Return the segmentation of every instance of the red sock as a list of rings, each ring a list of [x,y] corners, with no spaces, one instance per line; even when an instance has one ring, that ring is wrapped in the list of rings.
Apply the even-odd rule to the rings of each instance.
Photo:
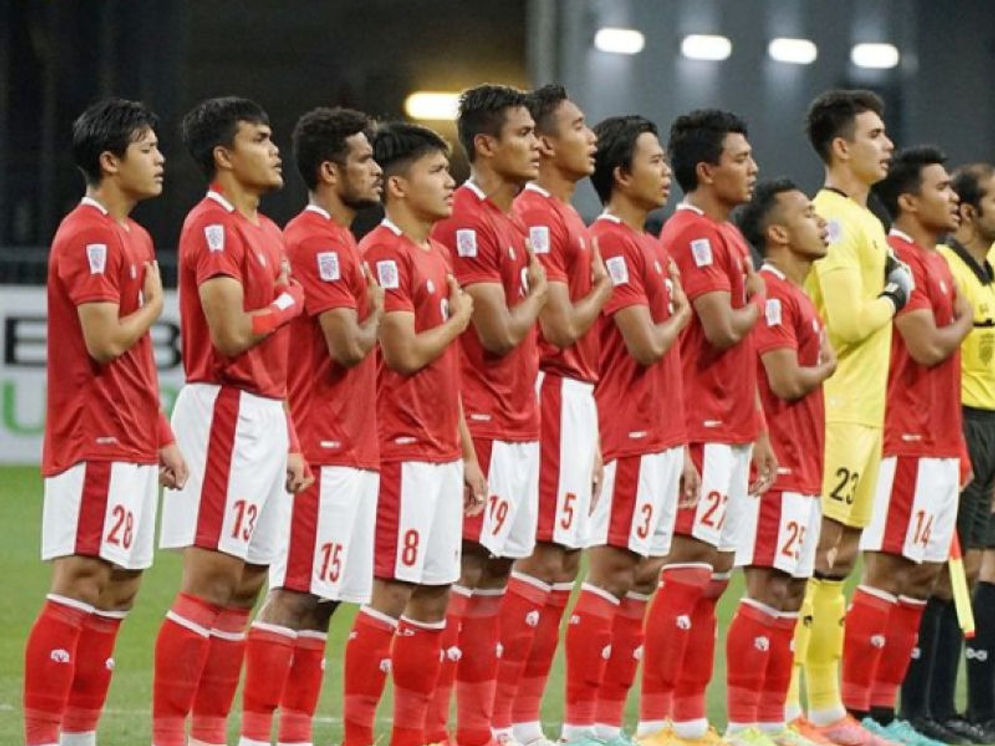
[[[541,615],[551,591],[551,586],[523,573],[513,572],[509,580],[499,614],[500,618],[500,639],[502,655],[498,665],[497,682],[492,723],[495,728],[506,729],[512,726],[512,708]]]
[[[607,661],[611,653],[611,636],[613,621],[619,607],[619,601],[609,593],[595,586],[584,583],[568,624],[565,643],[566,659],[566,699],[564,717],[564,726],[582,727],[595,724],[595,714],[599,689],[601,685]]]
[[[643,722],[662,722],[670,717],[673,692],[691,633],[691,617],[711,578],[711,567],[705,564],[666,565],[661,574],[661,584],[648,608],[645,622],[644,661],[642,676],[639,719]]]
[[[280,703],[280,713],[278,743],[312,743],[312,725],[323,681],[327,635],[318,631],[305,630],[299,632],[294,645],[292,662]]]
[[[465,587],[453,585],[451,589],[447,611],[446,626],[441,639],[442,660],[436,687],[425,718],[425,735],[427,743],[444,743],[449,737],[448,727],[451,707],[452,693],[458,664],[461,654],[459,643],[460,629],[471,591]]]
[[[387,673],[390,669],[390,648],[397,622],[385,614],[363,605],[356,615],[345,649],[344,660],[344,702],[343,706],[344,738],[343,746],[370,746],[374,740],[374,724],[376,709],[383,691]]]
[[[534,632],[532,645],[520,680],[516,697],[512,706],[512,721],[516,724],[540,722],[541,702],[559,641],[561,621],[573,587],[573,583],[558,583],[553,585]]]
[[[900,596],[889,617],[885,645],[871,690],[870,707],[894,708],[898,691],[904,679],[910,663],[912,652],[917,642],[920,623],[927,601]]]
[[[727,632],[726,648],[728,704],[728,717],[731,724],[749,726],[758,723],[758,709],[760,694],[769,660],[772,632],[777,619],[777,611],[749,598],[742,598]]]
[[[35,621],[27,640],[25,652],[24,701],[25,743],[29,746],[57,743],[77,664],[78,645],[84,624],[93,611],[92,607],[76,600],[50,594]]]
[[[390,746],[425,746],[424,719],[437,680],[440,664],[441,638],[445,622],[434,623],[417,622],[402,617],[393,640],[391,652],[391,668],[394,685],[393,722]]]
[[[181,593],[177,595],[161,626],[156,640],[153,688],[153,743],[157,746],[186,746],[185,724],[208,654],[210,630],[222,608],[191,595]]]
[[[691,628],[682,665],[675,683],[673,701],[673,721],[678,722],[687,722],[704,719],[706,715],[705,692],[713,671],[716,636],[715,606],[729,582],[727,573],[713,574],[691,616]]]
[[[793,661],[792,643],[799,614],[781,612],[778,616],[770,633],[770,648],[757,711],[757,721],[761,724],[783,724],[785,720],[785,703],[792,673]]]
[[[871,684],[875,680],[886,642],[891,612],[897,604],[897,599],[884,591],[861,585],[856,590],[845,618],[845,631],[842,664],[842,700],[847,709],[854,711],[868,711],[870,707]]]
[[[246,677],[243,693],[243,713],[241,731],[243,737],[259,741],[269,742],[272,730],[273,713],[279,704],[292,662],[296,632],[286,627],[255,621],[249,629],[245,651]]]
[[[127,612],[96,610],[84,621],[77,650],[75,673],[62,724],[62,731],[66,733],[88,733],[96,731],[98,722],[106,701],[114,667],[113,651],[120,626]]]
[[[642,655],[644,617],[650,597],[630,592],[622,600],[614,617],[611,633],[611,655],[607,662],[598,694],[595,719],[598,724],[622,728],[625,703],[634,680],[639,661]]]
[[[497,664],[497,648],[499,640],[499,612],[504,591],[475,590],[469,599],[460,629],[459,644],[461,655],[456,670],[457,704],[457,726],[456,739],[460,746],[481,746],[491,741],[493,708],[496,686]]]
[[[246,645],[246,630],[250,609],[229,607],[222,610],[212,627],[208,654],[194,700],[192,709],[191,738],[210,744],[222,745],[226,743],[227,720],[239,682]]]

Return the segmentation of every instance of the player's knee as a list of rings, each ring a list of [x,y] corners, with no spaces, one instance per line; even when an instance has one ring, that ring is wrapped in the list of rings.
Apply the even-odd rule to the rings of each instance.
[[[654,592],[659,584],[660,575],[665,559],[662,557],[649,557],[640,561],[636,567],[635,572],[632,590],[638,593],[649,595]]]
[[[112,611],[129,611],[133,606],[141,584],[142,571],[114,571],[102,592],[97,607],[103,610]]]
[[[396,619],[402,615],[412,592],[412,588],[409,584],[389,580],[375,579],[370,604],[370,608]]]
[[[482,569],[481,576],[477,587],[483,588],[502,588],[506,585],[514,563],[514,559],[501,557],[492,557],[486,563]]]
[[[793,578],[785,585],[785,593],[781,608],[782,611],[789,612],[795,612],[800,610],[803,604],[805,596],[807,584],[807,579],[801,578]]]
[[[449,586],[418,586],[411,595],[405,610],[406,615],[417,621],[428,622],[442,621],[445,617],[449,595]]]
[[[294,629],[298,629],[317,606],[318,599],[311,594],[283,589],[274,589],[269,594],[265,603],[259,613],[258,618],[261,621]]]
[[[559,583],[563,583],[574,582],[579,573],[581,557],[581,550],[564,550],[561,554],[561,560],[557,568],[554,582]]]
[[[912,598],[925,599],[931,595],[943,568],[942,564],[925,562],[911,566],[906,572],[902,587],[902,594]]]
[[[98,558],[73,556],[56,559],[54,564],[51,590],[53,594],[74,599],[93,606],[100,606],[101,598],[110,582],[111,566]]]

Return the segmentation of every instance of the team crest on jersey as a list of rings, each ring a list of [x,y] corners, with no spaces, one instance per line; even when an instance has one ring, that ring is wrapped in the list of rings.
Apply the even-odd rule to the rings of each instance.
[[[765,309],[765,316],[768,327],[779,326],[782,322],[782,307],[780,299],[776,298],[770,298],[766,300]]]
[[[107,248],[107,244],[88,244],[86,247],[86,252],[91,274],[104,274],[106,266]]]
[[[690,245],[694,261],[697,267],[703,267],[713,264],[713,257],[711,244],[709,239],[705,238],[697,239],[691,241]]]
[[[426,280],[426,289],[428,293],[432,294],[435,290],[434,282],[430,278]]]
[[[533,226],[529,228],[529,240],[533,253],[538,254],[548,254],[550,251],[550,241],[549,228],[546,226]]]
[[[827,239],[830,244],[837,242],[842,237],[843,231],[842,225],[839,220],[834,218],[827,221]]]
[[[337,252],[333,251],[317,253],[317,261],[320,280],[328,282],[340,280],[340,267]]]
[[[382,288],[387,289],[395,289],[399,288],[399,280],[396,262],[392,260],[385,260],[376,262],[376,266],[378,281]]]
[[[605,262],[606,268],[612,281],[613,286],[629,283],[629,276],[624,256],[609,257]]]
[[[209,251],[214,252],[220,252],[224,250],[225,238],[224,226],[220,224],[205,225],[204,232]]]
[[[477,256],[477,249],[476,232],[472,229],[461,229],[456,231],[456,247],[458,256],[472,258]]]

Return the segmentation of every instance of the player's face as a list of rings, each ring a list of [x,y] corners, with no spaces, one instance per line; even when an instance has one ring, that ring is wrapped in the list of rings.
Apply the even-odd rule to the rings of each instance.
[[[508,109],[505,113],[505,120],[499,136],[495,141],[493,168],[506,180],[523,184],[538,178],[540,156],[539,143],[535,133],[535,123],[527,108],[523,106]]]
[[[634,146],[629,173],[631,180],[629,191],[630,198],[638,204],[648,210],[656,209],[663,206],[669,198],[672,172],[664,150],[657,136],[649,132],[644,132],[638,136]]]
[[[959,200],[951,185],[951,178],[942,164],[930,164],[921,170],[919,193],[914,197],[917,204],[919,221],[925,227],[938,232],[944,232],[956,230],[960,223],[958,207]]]
[[[812,261],[824,257],[828,250],[828,230],[826,221],[816,213],[814,205],[801,190],[793,190],[777,196],[780,223],[787,229],[789,244],[794,252]]]
[[[974,210],[973,225],[981,240],[987,243],[995,243],[995,175],[986,181],[982,181],[979,185],[984,196],[979,200],[979,209]]]
[[[455,182],[449,171],[449,160],[443,152],[437,150],[426,154],[415,161],[410,165],[405,176],[399,177],[407,182],[407,201],[413,213],[428,221],[433,222],[449,217],[452,213],[453,197]]]
[[[127,193],[137,200],[147,199],[161,194],[163,187],[164,165],[165,159],[159,149],[157,136],[153,130],[146,128],[134,138],[127,148],[123,158],[116,159],[118,168],[117,177],[118,183],[123,192]]]
[[[272,131],[268,124],[239,121],[231,149],[227,149],[233,174],[239,183],[248,188],[264,193],[281,188],[283,184],[282,167],[278,146],[272,140]]]
[[[720,156],[718,166],[713,166],[712,173],[714,180],[713,184],[716,195],[726,205],[734,206],[747,202],[751,199],[758,172],[758,167],[752,156],[752,149],[746,138],[740,133],[727,133],[724,138],[722,152]]]
[[[849,146],[851,168],[861,182],[871,185],[887,177],[889,165],[894,149],[894,144],[887,136],[884,123],[879,115],[871,111],[865,111],[856,115],[854,122],[854,134]]]
[[[361,132],[346,138],[346,144],[348,149],[344,166],[339,166],[339,172],[342,176],[339,188],[339,197],[345,205],[355,210],[371,207],[379,203],[382,187],[382,170],[373,157],[373,149],[365,134]]]
[[[574,102],[565,99],[557,108],[554,114],[555,135],[549,138],[553,146],[555,162],[562,171],[573,176],[578,180],[591,175],[594,171],[596,147],[596,136],[593,131],[586,123],[584,114]]]

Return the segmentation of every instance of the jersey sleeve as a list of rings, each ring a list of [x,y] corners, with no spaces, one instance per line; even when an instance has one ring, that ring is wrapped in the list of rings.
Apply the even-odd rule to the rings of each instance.
[[[348,246],[337,244],[330,245],[327,238],[311,238],[289,248],[293,276],[304,288],[304,303],[306,313],[313,317],[337,308],[358,309],[357,290],[354,286],[355,278],[362,275],[357,272],[355,252]]]
[[[625,308],[635,305],[649,305],[644,282],[645,263],[637,247],[634,243],[615,233],[603,233],[598,236],[598,245],[612,282],[612,292],[602,311],[607,315],[611,315]]]
[[[91,228],[72,235],[60,250],[58,260],[58,273],[67,290],[70,299],[76,305],[91,302],[120,302],[120,278],[124,259],[118,237],[108,228]]]
[[[181,248],[181,252],[192,259],[197,286],[214,277],[226,276],[243,281],[242,265],[245,253],[245,247],[238,232],[222,220],[213,220],[211,216],[205,216],[185,232],[181,240],[184,244]]]
[[[384,313],[397,312],[407,312],[414,313],[415,308],[410,267],[407,260],[398,252],[383,244],[376,244],[369,247],[364,256],[367,263],[378,283],[384,291]]]
[[[693,300],[706,293],[716,291],[731,292],[731,285],[729,275],[729,257],[725,242],[716,230],[702,221],[697,221],[678,234],[671,245],[664,247],[676,262],[681,273],[682,286],[689,300]]]
[[[548,210],[530,207],[519,213],[522,221],[526,226],[529,243],[533,252],[539,260],[546,273],[548,281],[568,283],[568,275],[566,259],[569,239],[562,221]]]
[[[772,350],[785,348],[798,350],[798,342],[796,329],[799,322],[799,315],[796,304],[779,292],[771,292],[772,288],[768,285],[768,296],[765,303],[764,312],[755,328],[753,338],[757,353],[761,355]]]
[[[445,246],[450,250],[453,260],[454,276],[462,287],[476,283],[502,283],[500,268],[500,246],[493,229],[482,216],[465,215],[463,220],[456,220],[440,239]]]

